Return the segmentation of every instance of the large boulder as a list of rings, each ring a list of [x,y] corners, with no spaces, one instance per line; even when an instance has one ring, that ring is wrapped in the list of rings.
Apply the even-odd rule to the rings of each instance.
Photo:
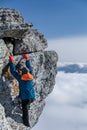
[[[18,83],[11,74],[10,72],[9,65],[9,55],[11,52],[14,56],[15,60],[15,64],[17,64],[22,57],[23,52],[24,53],[28,53],[32,69],[33,69],[33,73],[34,79],[33,81],[34,87],[36,94],[36,99],[30,106],[29,112],[29,116],[31,128],[37,123],[40,116],[42,112],[45,105],[45,100],[47,96],[51,93],[54,87],[55,83],[55,79],[57,72],[57,66],[58,56],[56,52],[54,51],[45,51],[45,48],[47,48],[47,41],[41,33],[40,33],[35,29],[29,28],[28,24],[25,23],[22,17],[23,16],[20,16],[18,12],[12,9],[2,9],[1,7],[0,11],[1,15],[0,13],[1,20],[0,23],[0,31],[1,29],[3,33],[0,38],[0,86],[0,105],[1,103],[0,109],[3,105],[4,109],[5,109],[5,114],[4,116],[10,127],[10,129],[15,130],[19,130],[21,129],[26,130],[30,130],[30,128],[26,128],[22,123],[22,112],[21,107],[19,104],[19,100],[17,97],[19,93],[18,84]],[[24,30],[22,29],[26,30],[24,34],[23,32],[23,35],[18,34],[18,32],[16,28],[15,27],[17,23],[18,28]],[[14,27],[9,29],[9,26],[6,27],[8,28],[3,28],[4,25],[3,22],[7,25]],[[10,36],[9,32],[12,33],[11,31],[15,31],[14,36],[13,34]],[[5,21],[4,22],[2,17],[4,13],[5,17],[4,19]],[[21,27],[21,24],[24,24],[24,28]],[[25,65],[25,61],[23,58],[22,61]],[[2,126],[2,125],[0,121],[0,126]],[[17,20],[16,18],[17,16]]]

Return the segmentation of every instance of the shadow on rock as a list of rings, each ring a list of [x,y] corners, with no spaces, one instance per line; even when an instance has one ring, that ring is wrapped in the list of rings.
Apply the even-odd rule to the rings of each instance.
[[[0,79],[0,101],[1,105],[5,108],[5,111],[6,117],[10,117],[16,121],[18,123],[22,123],[22,113],[21,108],[19,103],[19,99],[17,97],[13,99],[12,100],[11,92],[11,88],[9,87],[10,83],[10,81],[6,80],[6,82],[2,76]]]

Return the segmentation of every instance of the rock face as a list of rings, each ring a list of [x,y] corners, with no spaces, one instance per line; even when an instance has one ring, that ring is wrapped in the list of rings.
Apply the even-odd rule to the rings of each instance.
[[[1,8],[0,9],[0,105],[0,113],[2,113],[0,117],[0,128],[3,130],[29,130],[37,123],[45,105],[45,99],[52,91],[54,87],[55,83],[55,77],[57,73],[57,65],[58,57],[56,52],[54,51],[45,51],[45,48],[47,48],[47,41],[42,34],[37,31],[36,29],[32,29],[30,25],[31,24],[27,24],[19,13],[13,9]],[[17,97],[19,93],[18,88],[18,83],[10,73],[9,66],[9,53],[13,53],[16,63],[22,58],[22,54],[24,53],[28,53],[31,64],[33,71],[34,80],[33,80],[35,92],[36,92],[36,99],[31,105],[29,111],[29,116],[31,128],[26,128],[22,123],[22,113],[21,108],[19,104],[19,100]],[[25,59],[22,59],[22,62],[25,63]],[[4,119],[8,123],[4,124]],[[2,119],[3,116],[3,121]]]

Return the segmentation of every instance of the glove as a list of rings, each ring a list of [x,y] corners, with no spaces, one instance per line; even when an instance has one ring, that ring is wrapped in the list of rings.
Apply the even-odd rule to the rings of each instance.
[[[14,62],[14,58],[11,54],[9,57],[9,60],[10,62]]]
[[[23,56],[27,61],[29,59],[28,54],[23,54]]]

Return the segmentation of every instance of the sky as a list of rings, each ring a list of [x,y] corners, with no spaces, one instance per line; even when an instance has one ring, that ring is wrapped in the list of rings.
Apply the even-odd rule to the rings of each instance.
[[[0,7],[11,8],[13,8],[20,12],[20,13],[24,18],[27,23],[28,23],[32,22],[34,26],[33,28],[38,29],[39,32],[43,33],[48,42],[48,50],[49,48],[54,50],[56,47],[56,50],[59,56],[59,61],[62,62],[66,62],[64,61],[71,62],[86,62],[86,58],[87,52],[86,53],[87,48],[86,41],[87,43],[87,38],[86,40],[87,34],[87,1],[85,0],[43,0],[44,1],[38,0],[39,1],[31,0],[0,0]],[[51,47],[51,42],[54,45],[52,46]],[[79,44],[79,42],[81,38],[81,42]],[[84,43],[84,47],[83,49],[83,45]],[[84,50],[85,47],[85,52]],[[73,46],[73,50],[72,48]]]
[[[47,38],[58,38],[62,37],[80,35],[87,35],[87,1],[85,0],[50,0],[50,3],[49,0],[42,0],[44,1],[38,0],[39,1],[31,0],[26,0],[26,2],[23,0],[0,0],[0,7],[4,7],[13,8],[17,10],[21,13],[24,18],[26,22],[33,22],[35,28],[36,28],[42,32],[43,33],[44,33]]]
[[[65,73],[61,71],[59,71],[56,77],[56,84],[53,91],[46,100],[46,105],[42,114],[40,118],[39,117],[39,121],[36,125],[32,130],[68,130],[87,130],[87,74],[83,73]],[[80,65],[82,66],[81,63]]]

